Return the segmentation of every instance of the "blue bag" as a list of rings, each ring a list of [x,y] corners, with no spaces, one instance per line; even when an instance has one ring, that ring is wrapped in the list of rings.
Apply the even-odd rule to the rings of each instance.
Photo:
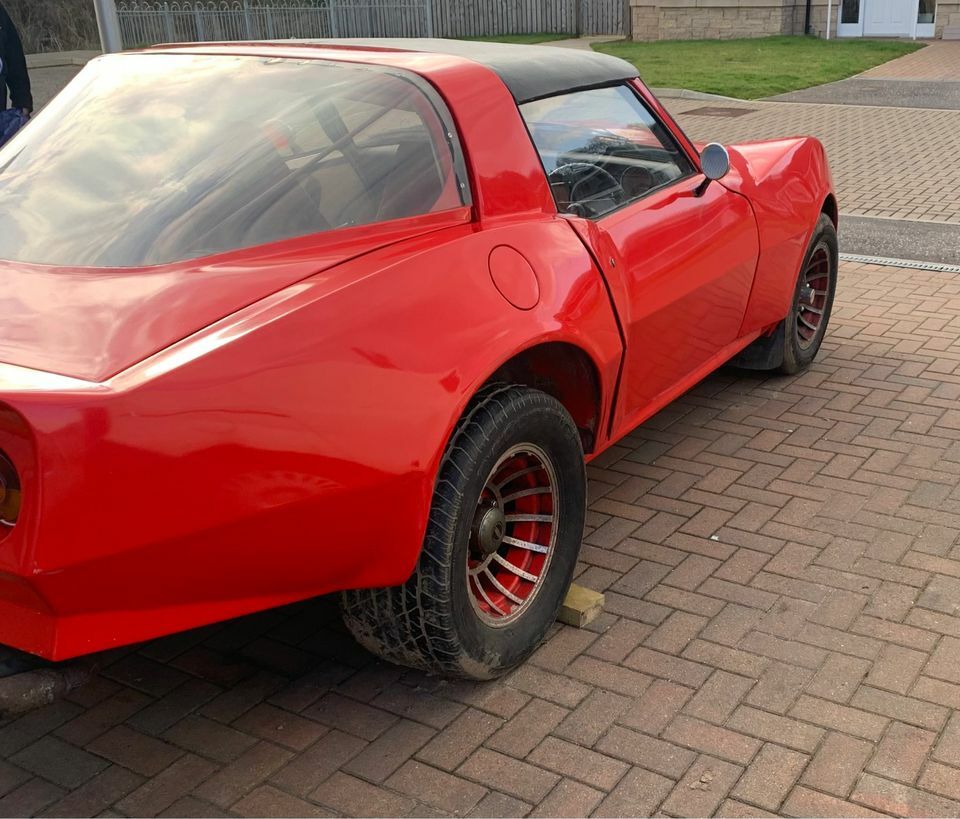
[[[0,146],[6,143],[19,129],[24,126],[29,119],[18,109],[8,109],[0,112]]]

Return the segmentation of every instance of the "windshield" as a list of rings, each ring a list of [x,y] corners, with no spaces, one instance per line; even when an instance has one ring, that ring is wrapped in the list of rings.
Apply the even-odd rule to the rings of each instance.
[[[436,103],[413,80],[386,70],[319,61],[157,53],[122,55],[94,60],[38,118],[0,150],[0,259],[52,265],[126,267],[162,264],[339,228],[397,219],[458,207],[464,201],[451,142]]]

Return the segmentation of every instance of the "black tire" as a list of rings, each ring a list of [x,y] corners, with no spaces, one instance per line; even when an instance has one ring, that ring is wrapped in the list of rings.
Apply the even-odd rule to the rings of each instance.
[[[526,387],[510,386],[496,388],[477,398],[460,423],[441,463],[421,556],[412,577],[400,587],[346,591],[341,598],[344,621],[357,640],[367,649],[392,662],[450,676],[477,679],[493,679],[519,664],[534,651],[555,619],[570,582],[579,553],[585,517],[586,483],[582,446],[578,430],[563,405],[548,395]],[[511,546],[487,540],[491,550],[487,557],[477,551],[478,523],[487,507],[481,497],[490,491],[496,468],[510,468],[502,459],[514,452],[528,450],[549,459],[549,466],[535,473],[556,484],[549,500],[554,522],[544,527],[550,541],[550,558],[546,558],[534,591],[512,619],[504,617],[500,626],[492,624],[501,613],[495,607],[483,613],[484,603],[468,574],[468,554],[472,561],[493,559]]]
[[[783,343],[783,359],[778,371],[785,374],[795,374],[808,366],[815,359],[824,338],[832,310],[838,275],[838,239],[836,230],[829,216],[821,213],[798,275],[790,311],[784,322]],[[826,281],[827,285],[811,292],[824,294],[810,296],[811,290],[806,288],[808,281]],[[808,321],[817,319],[815,328],[809,328]],[[818,277],[811,280],[811,275]]]

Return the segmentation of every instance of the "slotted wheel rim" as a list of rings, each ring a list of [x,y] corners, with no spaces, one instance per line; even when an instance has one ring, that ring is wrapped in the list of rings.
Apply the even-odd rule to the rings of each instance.
[[[475,511],[467,557],[467,582],[472,607],[481,620],[492,627],[502,627],[516,621],[528,609],[543,585],[555,550],[558,508],[558,491],[555,470],[548,456],[538,447],[526,443],[512,447],[500,458],[488,477]]]
[[[830,281],[830,257],[827,249],[821,246],[816,249],[805,270],[801,281],[796,318],[797,339],[801,348],[807,349],[814,343],[823,323]]]

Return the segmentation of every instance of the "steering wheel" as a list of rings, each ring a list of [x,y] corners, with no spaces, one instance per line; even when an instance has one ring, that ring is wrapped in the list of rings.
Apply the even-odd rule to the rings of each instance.
[[[582,205],[596,202],[602,199],[611,199],[617,204],[623,203],[626,194],[613,175],[601,167],[592,163],[576,161],[561,165],[548,174],[548,181],[551,186],[559,183],[567,186],[569,190],[569,201],[566,208],[568,212],[584,215]]]

